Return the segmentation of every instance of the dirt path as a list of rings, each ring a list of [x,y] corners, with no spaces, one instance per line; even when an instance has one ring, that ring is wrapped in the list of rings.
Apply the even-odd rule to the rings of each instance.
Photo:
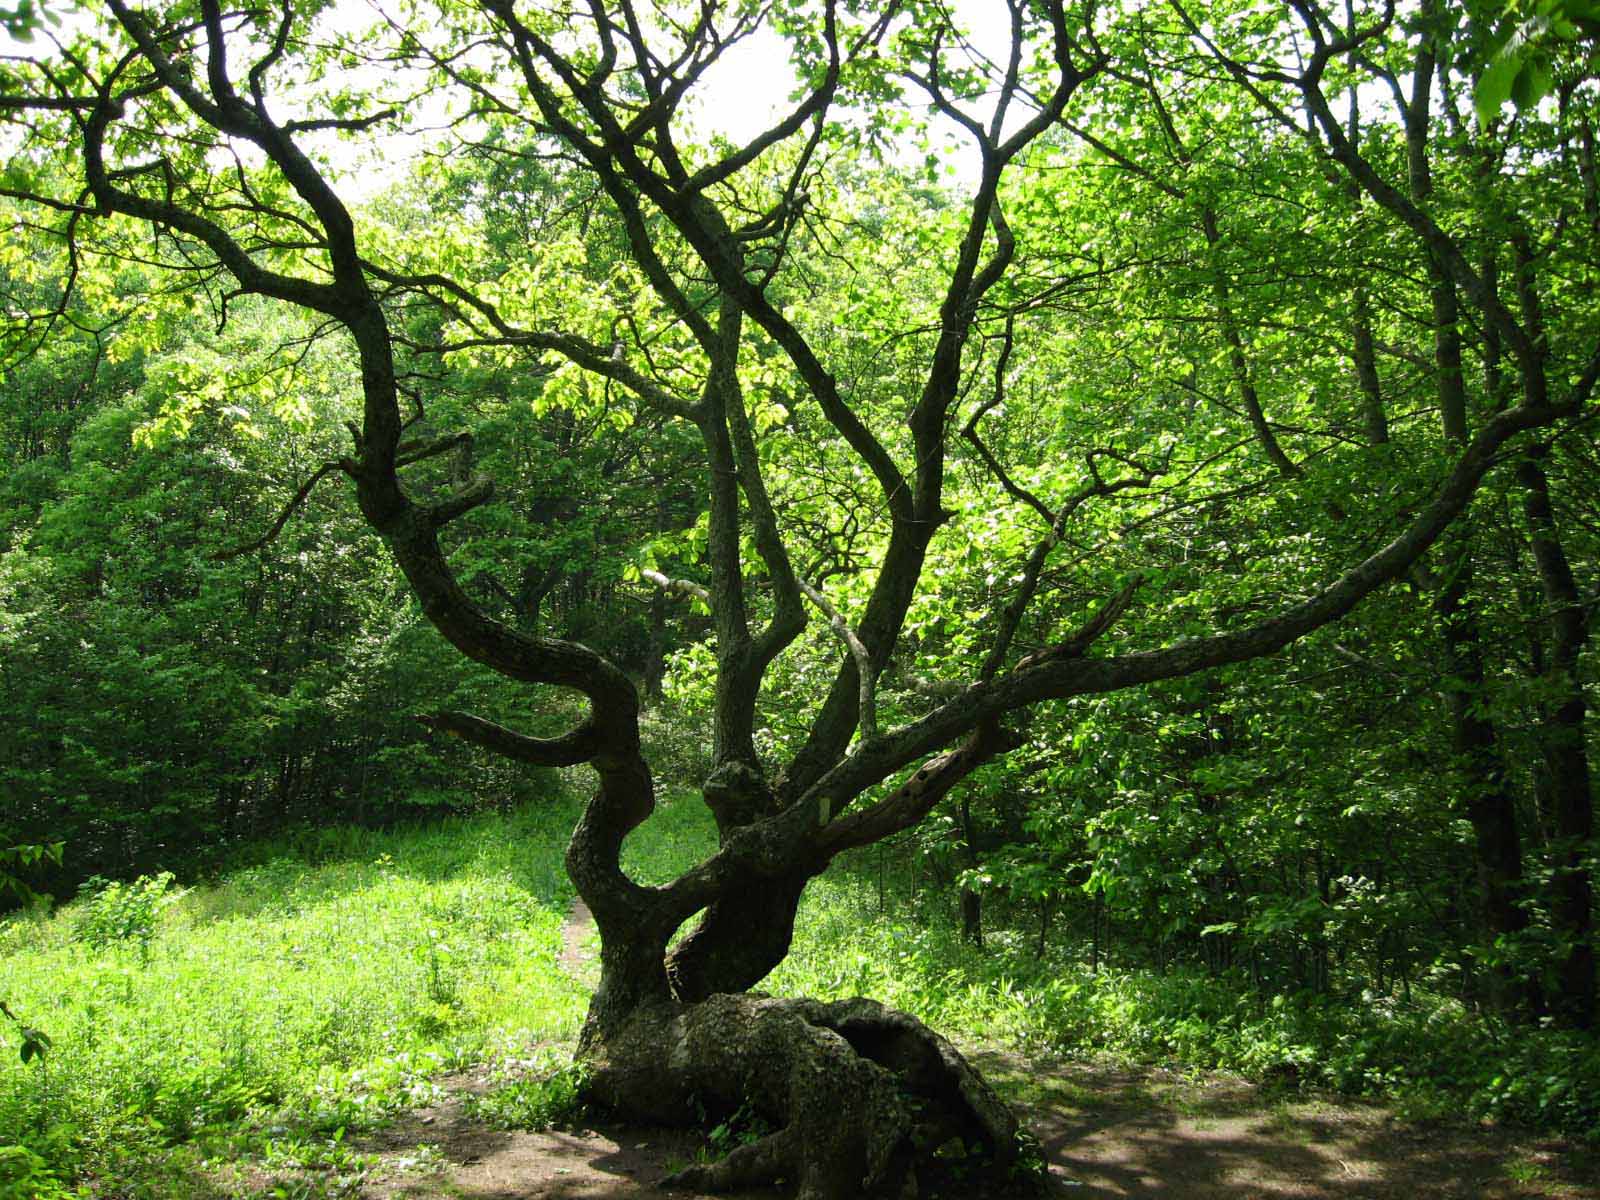
[[[575,898],[562,927],[562,948],[557,961],[563,970],[577,978],[586,981],[597,975],[594,918],[582,898]]]
[[[1052,1197],[1109,1198],[1139,1196],[1243,1200],[1440,1200],[1600,1199],[1600,1161],[1560,1143],[1475,1127],[1404,1125],[1381,1107],[1274,1094],[1239,1079],[1213,1074],[1190,1078],[1159,1069],[1088,1063],[1046,1063],[971,1045],[966,1050],[1022,1112],[1046,1154]],[[464,1075],[441,1081],[448,1097],[441,1104],[409,1113],[359,1147],[376,1158],[358,1194],[366,1200],[697,1200],[695,1193],[663,1191],[656,1185],[662,1175],[694,1158],[701,1142],[690,1132],[604,1125],[573,1132],[507,1132],[490,1129],[471,1113],[471,1098],[487,1089],[483,1076]],[[595,974],[592,920],[579,902],[565,924],[560,965],[583,980]],[[743,1200],[772,1200],[779,1192],[741,1192]]]
[[[1205,1200],[1225,1198],[1418,1200],[1600,1197],[1600,1161],[1560,1142],[1475,1126],[1428,1126],[1401,1122],[1382,1106],[1272,1092],[1238,1078],[1214,1073],[1188,1077],[1156,1068],[1087,1063],[1043,1063],[980,1049],[971,1055],[1000,1088],[1026,1111],[1029,1126],[1040,1140],[1057,1194],[1088,1198],[1165,1195]]]

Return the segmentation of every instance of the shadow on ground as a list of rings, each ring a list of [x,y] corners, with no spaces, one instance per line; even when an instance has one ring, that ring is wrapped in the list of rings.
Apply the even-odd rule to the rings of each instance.
[[[1053,1193],[1087,1198],[1149,1196],[1297,1199],[1367,1197],[1398,1200],[1468,1197],[1486,1200],[1600,1197],[1600,1165],[1595,1156],[1559,1142],[1477,1126],[1406,1124],[1380,1106],[1278,1093],[1226,1076],[1185,1077],[1158,1069],[1115,1067],[1086,1063],[1049,1064],[981,1050],[972,1056],[999,1087],[1022,1108],[1050,1167]]]
[[[364,1200],[533,1200],[702,1200],[699,1193],[663,1190],[656,1186],[663,1175],[693,1160],[702,1140],[693,1131],[598,1124],[592,1128],[538,1133],[496,1130],[485,1126],[472,1114],[467,1098],[484,1090],[483,1081],[469,1075],[442,1081],[450,1095],[440,1104],[403,1115],[394,1125],[357,1142],[359,1149],[376,1155],[379,1162],[360,1193]],[[731,1194],[742,1200],[770,1200],[779,1194],[770,1190]]]
[[[1050,1062],[970,1045],[964,1051],[1018,1109],[1040,1143],[1049,1171],[1048,1196],[1094,1198],[1162,1196],[1188,1200],[1518,1200],[1600,1198],[1600,1156],[1567,1144],[1479,1126],[1405,1124],[1381,1106],[1274,1091],[1225,1074],[1186,1076],[1160,1069],[1089,1062]],[[570,1132],[506,1132],[487,1127],[475,1114],[469,1100],[488,1086],[482,1075],[468,1074],[441,1081],[446,1097],[438,1105],[404,1114],[390,1127],[356,1143],[376,1160],[359,1193],[366,1200],[702,1200],[696,1193],[660,1189],[660,1178],[694,1159],[702,1143],[694,1131],[600,1125]],[[579,904],[565,921],[561,966],[576,977],[591,980],[595,971],[592,920]],[[780,1192],[759,1190],[734,1194],[736,1200],[775,1200]],[[956,1189],[947,1200],[993,1200]]]
[[[1158,1069],[1043,1062],[976,1050],[971,1055],[1022,1110],[1049,1163],[1048,1196],[1094,1198],[1161,1196],[1187,1198],[1438,1200],[1455,1197],[1506,1200],[1600,1198],[1596,1158],[1566,1144],[1472,1126],[1421,1126],[1399,1122],[1380,1106],[1274,1093],[1229,1076],[1188,1078]],[[488,1129],[473,1115],[467,1098],[485,1086],[479,1078],[462,1076],[443,1081],[449,1096],[439,1105],[413,1112],[359,1145],[379,1159],[360,1195],[368,1200],[703,1200],[700,1194],[659,1188],[662,1176],[693,1159],[701,1143],[693,1131],[611,1126],[539,1134]],[[777,1200],[779,1191],[737,1192],[737,1200]]]

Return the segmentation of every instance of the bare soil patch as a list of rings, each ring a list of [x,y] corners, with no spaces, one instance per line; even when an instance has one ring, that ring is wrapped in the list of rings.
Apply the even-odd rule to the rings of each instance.
[[[1381,1105],[1276,1090],[1218,1073],[1187,1075],[1155,1068],[1102,1063],[1051,1063],[978,1049],[969,1055],[1027,1113],[1026,1124],[1040,1140],[1052,1179],[1052,1194],[1092,1197],[1156,1196],[1317,1200],[1322,1198],[1531,1200],[1535,1198],[1600,1197],[1600,1159],[1568,1144],[1479,1125],[1405,1123]]]
[[[357,1143],[361,1150],[377,1155],[379,1165],[370,1173],[359,1194],[366,1200],[649,1200],[700,1200],[699,1193],[662,1191],[655,1184],[670,1169],[693,1160],[701,1138],[692,1131],[611,1126],[603,1123],[579,1130],[536,1133],[496,1130],[469,1112],[468,1098],[487,1089],[482,1076],[462,1075],[440,1081],[448,1096],[437,1104],[405,1114],[391,1126]],[[746,1200],[766,1200],[774,1193],[747,1193]]]
[[[1350,1200],[1514,1200],[1600,1198],[1600,1168],[1595,1158],[1559,1141],[1525,1137],[1488,1127],[1420,1125],[1401,1122],[1381,1106],[1280,1094],[1225,1075],[1184,1076],[1158,1069],[1090,1063],[1042,1063],[978,1049],[972,1057],[1020,1106],[1049,1163],[1048,1196],[1093,1198],[1162,1196],[1208,1200]],[[663,1175],[693,1159],[703,1143],[692,1131],[606,1125],[568,1132],[527,1133],[490,1130],[466,1111],[466,1098],[485,1087],[480,1078],[462,1076],[440,1081],[450,1094],[442,1103],[410,1113],[360,1146],[380,1159],[360,1194],[367,1200],[700,1200],[702,1193],[661,1190]],[[766,1189],[736,1193],[741,1200],[775,1200],[781,1193]]]

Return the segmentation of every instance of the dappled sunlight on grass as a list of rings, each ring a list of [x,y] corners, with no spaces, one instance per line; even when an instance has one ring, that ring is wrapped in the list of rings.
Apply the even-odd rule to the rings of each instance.
[[[579,802],[560,796],[511,816],[459,819],[393,832],[327,829],[262,844],[215,882],[113,889],[45,916],[21,913],[0,923],[0,997],[55,1040],[47,1059],[24,1066],[9,1048],[0,1059],[0,1145],[19,1152],[0,1161],[0,1197],[59,1200],[79,1185],[157,1200],[272,1194],[273,1179],[317,1177],[328,1197],[357,1186],[367,1166],[345,1138],[415,1105],[468,1078],[500,1089],[478,1116],[522,1121],[551,1107],[547,1078],[567,1056],[583,1015],[593,971],[562,969],[562,929],[573,896],[561,860]],[[1045,1118],[1040,1129],[1058,1162],[1081,1168],[1092,1195],[1118,1195],[1147,1177],[1198,1189],[1278,1174],[1332,1180],[1324,1147],[1339,1145],[1352,1165],[1406,1158],[1397,1135],[1348,1104],[1324,1110],[1300,1084],[1402,1098],[1402,1113],[1453,1104],[1457,1114],[1483,1115],[1482,1098],[1525,1093],[1485,1091],[1484,1070],[1516,1084],[1551,1076],[1526,1066],[1562,1049],[1526,1031],[1483,1052],[1481,1028],[1442,1008],[1362,1014],[1305,1001],[1266,1003],[1227,982],[1190,975],[1088,968],[1063,944],[1040,956],[1034,937],[994,926],[983,953],[962,941],[950,914],[885,893],[869,877],[838,867],[813,883],[800,909],[792,952],[762,989],[829,999],[863,994],[911,1012],[966,1045],[1006,1097]],[[717,839],[706,807],[688,795],[667,799],[625,845],[624,865],[641,883],[660,884],[707,855]],[[1533,1179],[1565,1168],[1509,1151],[1483,1160],[1484,1178]],[[1272,1091],[1238,1077],[1131,1066],[1131,1060],[1230,1070],[1280,1081]],[[1546,1088],[1538,1094],[1579,1112],[1589,1097]]]
[[[771,991],[830,999],[862,994],[906,1010],[949,1035],[980,1037],[1028,1054],[1077,1058],[1107,1053],[1131,1059],[1238,1072],[1248,1077],[1386,1099],[1408,1116],[1488,1117],[1594,1139],[1600,1112],[1600,1047],[1590,1038],[1564,1031],[1501,1025],[1464,1012],[1456,1000],[1418,990],[1413,1005],[1371,1006],[1328,995],[1262,996],[1244,980],[1190,971],[1091,969],[1075,947],[1057,943],[1041,955],[1032,936],[992,926],[983,952],[963,941],[950,913],[889,895],[881,910],[875,883],[863,874],[836,869],[814,883],[801,906],[793,951],[762,986]]]
[[[587,997],[557,966],[562,921],[572,892],[559,866],[576,803],[564,798],[504,819],[481,816],[393,834],[347,831],[323,839],[311,862],[291,857],[286,846],[259,847],[256,862],[211,885],[194,886],[161,912],[146,951],[128,941],[93,949],[79,939],[86,904],[69,904],[51,918],[23,917],[0,926],[0,995],[55,1040],[46,1062],[25,1067],[9,1054],[0,1059],[0,1144],[23,1142],[61,1170],[117,1179],[143,1174],[166,1147],[254,1124],[326,1132],[357,1125],[425,1093],[429,1075],[537,1042],[572,1038]]]

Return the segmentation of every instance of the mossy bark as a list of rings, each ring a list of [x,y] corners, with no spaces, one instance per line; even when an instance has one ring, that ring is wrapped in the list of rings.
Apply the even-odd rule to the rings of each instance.
[[[687,1168],[668,1179],[668,1185],[712,1191],[790,1181],[799,1200],[853,1200],[858,1197],[914,1197],[937,1152],[970,1155],[973,1163],[1003,1179],[1016,1162],[1017,1126],[1008,1108],[949,1042],[912,1017],[863,998],[829,1003],[752,994],[717,995],[690,1005],[671,1003],[646,1006],[589,1049],[590,1096],[627,1119],[680,1125],[745,1109],[773,1131],[736,1149],[721,1162]]]

